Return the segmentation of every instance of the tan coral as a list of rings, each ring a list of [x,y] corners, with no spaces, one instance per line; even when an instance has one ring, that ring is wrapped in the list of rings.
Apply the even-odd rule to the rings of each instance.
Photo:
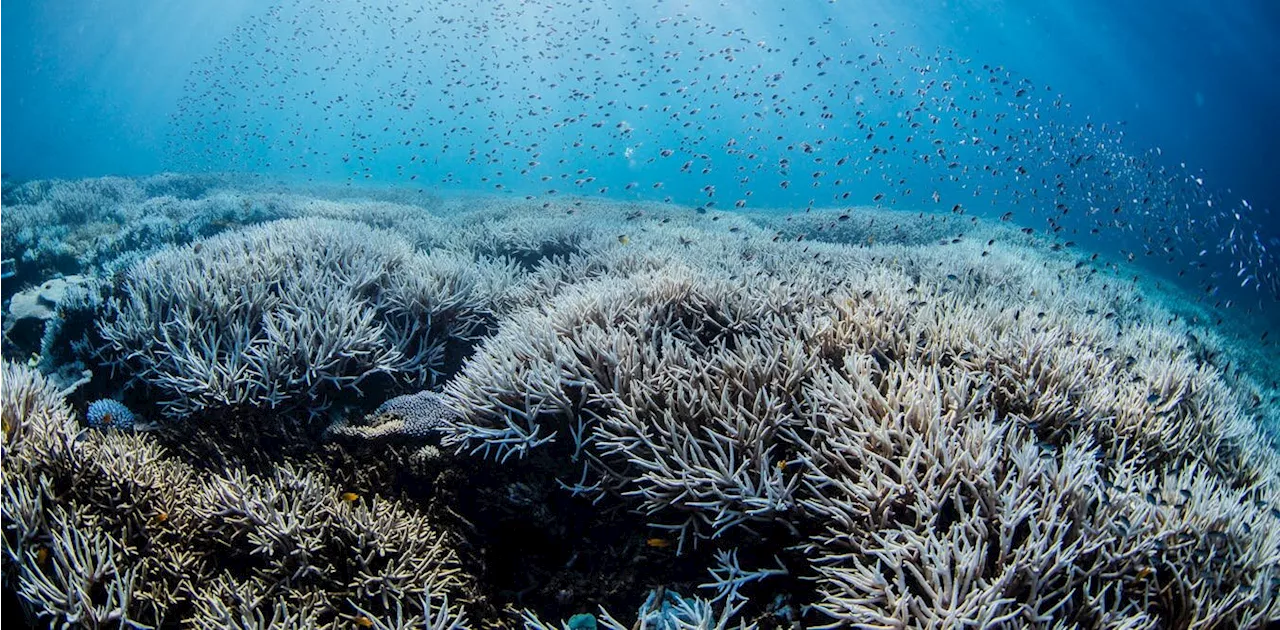
[[[346,627],[355,603],[377,615],[394,614],[459,616],[457,605],[441,614],[442,596],[458,602],[465,579],[448,540],[420,514],[374,494],[351,501],[324,475],[283,462],[266,473],[201,470],[171,456],[151,434],[81,432],[51,385],[30,369],[6,362],[1,411],[14,428],[4,452],[4,577],[6,586],[19,590],[31,615],[61,625],[138,623],[152,626],[180,623],[197,627],[269,627]],[[189,619],[174,616],[190,602],[198,604]]]

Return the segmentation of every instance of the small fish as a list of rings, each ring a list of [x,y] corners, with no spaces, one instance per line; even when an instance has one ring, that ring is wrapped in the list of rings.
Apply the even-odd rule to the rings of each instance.
[[[626,245],[630,243],[630,239],[628,235],[624,234],[618,236],[618,242],[621,244]]]
[[[648,538],[645,543],[648,547],[660,549],[664,549],[669,548],[672,544],[670,540],[663,538],[656,537],[652,538]]]
[[[371,627],[375,624],[371,619],[363,615],[361,615],[354,618],[353,620],[356,625],[363,628],[367,628]]]
[[[360,495],[357,493],[348,491],[341,494],[341,499],[345,502],[350,503],[354,503],[360,499]]]

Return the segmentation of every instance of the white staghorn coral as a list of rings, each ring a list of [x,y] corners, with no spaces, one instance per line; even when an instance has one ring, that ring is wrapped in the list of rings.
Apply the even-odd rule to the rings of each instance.
[[[544,297],[510,316],[445,387],[446,402],[460,414],[448,424],[444,444],[506,462],[549,447],[580,463],[567,465],[560,485],[573,494],[615,496],[659,529],[679,533],[681,551],[764,526],[792,532],[818,591],[810,610],[836,627],[1048,626],[1064,619],[1083,625],[1255,625],[1280,613],[1274,592],[1280,487],[1276,456],[1218,369],[1184,351],[1188,330],[1148,324],[1169,315],[1130,290],[1050,258],[1022,256],[1016,247],[956,243],[943,253],[894,245],[854,250],[830,244],[812,244],[808,252],[701,232],[697,249],[683,245],[681,232],[654,226],[644,252],[620,245],[545,265],[530,286]],[[1195,517],[1200,501],[1230,518]],[[1178,571],[1208,564],[1207,575],[1187,580]]]
[[[618,490],[640,499],[651,513],[673,509],[686,515],[672,526],[683,533],[691,527],[716,532],[748,520],[770,521],[790,508],[795,481],[776,466],[783,458],[774,436],[785,422],[797,379],[775,378],[780,372],[801,375],[807,368],[797,344],[765,345],[789,325],[776,312],[789,310],[784,296],[774,303],[737,290],[730,283],[689,276],[643,278],[619,283],[604,292],[593,286],[566,294],[556,303],[562,307],[526,319],[518,326],[489,340],[447,391],[469,415],[445,436],[446,444],[468,444],[504,458],[520,454],[556,433],[574,441],[574,453],[590,458],[599,470],[609,470],[605,460],[638,463],[635,471],[607,476]],[[701,394],[712,387],[721,390],[718,399],[709,400]],[[521,358],[512,363],[508,350]]]
[[[47,618],[52,626],[63,628],[84,627],[90,628],[129,627],[139,625],[129,617],[135,589],[136,570],[129,567],[119,546],[100,531],[96,531],[79,522],[60,507],[55,505],[49,512],[49,545],[27,551],[18,566],[17,590],[19,594],[38,612],[37,616]]]
[[[403,504],[338,486],[404,454],[379,442],[357,450],[307,443],[309,463],[265,453],[220,472],[202,469],[158,446],[158,436],[82,434],[55,390],[28,370],[5,366],[5,584],[50,538],[60,509],[88,541],[106,538],[120,587],[132,575],[127,610],[138,622],[206,627],[460,627],[511,624],[522,607],[528,628],[550,627],[537,614],[581,609],[598,585],[614,611],[658,582],[705,591],[687,599],[656,591],[635,616],[652,627],[954,627],[1260,627],[1280,614],[1280,460],[1256,425],[1261,409],[1249,379],[1227,371],[1228,343],[1127,280],[1026,246],[1034,241],[977,224],[927,249],[892,235],[891,226],[816,212],[788,227],[773,219],[570,200],[545,207],[506,200],[490,215],[464,204],[448,229],[437,211],[412,240],[438,249],[424,255],[397,238],[346,222],[306,221],[263,226],[158,255],[135,269],[165,282],[127,279],[105,327],[120,367],[161,393],[174,416],[236,404],[324,409],[384,372],[407,388],[450,376],[443,391],[393,399],[362,424],[333,426],[330,433],[368,440],[436,437],[457,450],[507,464],[481,466],[446,458],[404,474],[427,499],[432,516],[459,509],[448,536]],[[493,522],[465,521],[475,515],[506,517],[573,550],[529,571],[540,582],[497,592],[475,592],[457,557],[485,557]],[[410,207],[314,203],[308,211],[410,230]],[[638,565],[653,559],[690,568],[679,584],[643,572],[602,580],[597,556]],[[578,536],[601,513],[602,530],[623,522],[651,528],[600,550],[602,537]],[[821,242],[773,242],[830,222]],[[193,270],[249,282],[200,286]],[[631,628],[601,609],[600,626]]]
[[[372,613],[353,603],[352,608],[363,618],[358,625],[378,630],[407,630],[411,629],[434,630],[467,630],[466,612],[450,605],[447,594],[437,597],[428,592],[423,594],[421,608],[423,615],[406,615],[402,605],[397,602],[394,615],[379,615]]]
[[[350,223],[310,219],[273,223],[156,254],[130,269],[120,297],[112,298],[99,325],[109,360],[156,391],[168,417],[181,417],[206,410],[243,406],[287,409],[304,403],[312,416],[321,412],[339,395],[356,392],[367,378],[380,374],[418,388],[432,382],[443,368],[449,346],[465,345],[494,316],[513,277],[512,268],[500,262],[480,262],[445,253],[422,255],[392,234]]]

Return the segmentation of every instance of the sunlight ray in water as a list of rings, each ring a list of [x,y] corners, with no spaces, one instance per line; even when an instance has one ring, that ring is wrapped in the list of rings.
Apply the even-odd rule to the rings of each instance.
[[[1271,330],[1278,320],[1280,230],[1269,209],[1280,196],[1239,154],[1262,155],[1275,87],[1231,99],[1218,89],[1274,51],[1264,18],[1177,1],[1152,14],[1090,0],[1030,9],[997,3],[651,3],[353,0],[165,8],[134,0],[136,12],[72,3],[60,18],[30,5],[6,5],[2,219],[3,597],[32,624],[56,626],[343,628],[1267,627],[1280,617],[1280,359]],[[1185,55],[1204,46],[1241,60],[1218,71],[1188,72]],[[1212,40],[1172,39],[1148,22],[1170,21]]]

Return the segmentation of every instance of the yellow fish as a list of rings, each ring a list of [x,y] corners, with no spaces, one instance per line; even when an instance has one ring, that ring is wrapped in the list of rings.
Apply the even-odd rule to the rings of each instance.
[[[360,499],[360,495],[357,493],[348,491],[341,494],[341,499],[346,502],[353,503]]]

